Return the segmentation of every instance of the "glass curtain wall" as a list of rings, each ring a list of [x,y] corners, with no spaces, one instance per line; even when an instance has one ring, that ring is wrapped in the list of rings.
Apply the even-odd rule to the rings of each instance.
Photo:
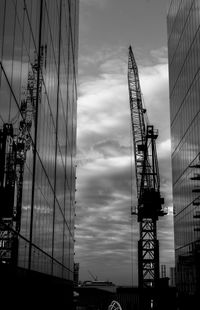
[[[195,294],[200,288],[199,264],[200,258],[200,90],[200,0],[173,0],[168,13],[168,41],[169,63],[170,103],[172,147],[172,164],[173,178],[174,216],[175,242],[176,270],[176,284],[180,292],[185,292],[189,294]]]
[[[78,0],[0,0],[0,127],[2,128],[5,123],[12,124],[14,132],[18,134],[21,120],[29,118],[29,135],[30,145],[26,153],[26,158],[24,166],[21,217],[18,252],[18,266],[25,268],[71,280],[73,279],[74,257],[74,217],[75,195],[75,173],[77,93],[76,81],[77,69],[78,23]]]

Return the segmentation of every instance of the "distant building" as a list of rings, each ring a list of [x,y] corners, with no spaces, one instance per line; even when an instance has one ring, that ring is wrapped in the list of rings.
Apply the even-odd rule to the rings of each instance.
[[[173,267],[170,268],[170,273],[169,286],[171,287],[175,287],[176,285],[175,278],[175,274],[176,276],[175,271],[176,269]]]
[[[161,278],[166,278],[166,265],[165,264],[161,264]]]
[[[79,282],[79,263],[74,263],[74,285],[77,286],[78,286]]]
[[[176,273],[176,284],[179,294],[194,296],[199,293],[200,289],[200,39],[200,0],[172,0],[167,17],[168,29],[169,76],[170,96],[171,133],[172,141],[172,169],[173,177],[174,219],[175,247]]]
[[[9,282],[8,286],[11,291],[12,275],[20,278],[16,287],[12,286],[15,292],[18,287],[25,297],[24,289],[28,295],[34,292],[33,303],[38,294],[42,295],[49,294],[45,301],[52,300],[56,291],[51,291],[54,283],[58,289],[61,283],[65,283],[65,296],[60,289],[61,298],[66,300],[67,289],[71,297],[74,272],[74,228],[75,182],[76,125],[77,113],[77,87],[76,82],[77,68],[79,0],[33,0],[1,0],[0,5],[0,258],[1,280],[5,270],[5,281]],[[62,301],[57,298],[57,303]]]

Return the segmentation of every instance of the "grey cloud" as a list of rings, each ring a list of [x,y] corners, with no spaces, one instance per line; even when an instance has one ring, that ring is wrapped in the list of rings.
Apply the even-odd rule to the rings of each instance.
[[[115,140],[106,140],[101,142],[99,142],[94,145],[93,146],[93,150],[98,152],[104,156],[105,157],[115,157],[119,156],[130,155],[130,147],[128,146],[129,147],[121,145],[120,145],[119,141]]]
[[[99,8],[104,8],[108,0],[99,0],[101,1],[97,0],[80,0],[81,4],[89,6],[95,6]]]

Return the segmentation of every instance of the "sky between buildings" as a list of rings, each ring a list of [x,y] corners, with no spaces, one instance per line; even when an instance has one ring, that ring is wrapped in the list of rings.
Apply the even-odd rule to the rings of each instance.
[[[149,122],[159,129],[159,137],[157,141],[158,156],[161,178],[161,192],[165,199],[165,205],[169,210],[169,214],[160,220],[158,226],[158,237],[160,241],[160,263],[167,265],[167,270],[174,265],[173,222],[172,190],[171,183],[169,102],[167,51],[167,29],[166,16],[171,1],[162,0],[80,0],[79,42],[78,113],[77,148],[77,189],[75,261],[80,263],[80,280],[91,280],[90,272],[100,280],[109,280],[117,284],[126,285],[137,285],[137,246],[139,227],[136,218],[131,217],[131,206],[137,205],[132,139],[127,76],[128,46],[132,45],[139,70],[140,82]]]

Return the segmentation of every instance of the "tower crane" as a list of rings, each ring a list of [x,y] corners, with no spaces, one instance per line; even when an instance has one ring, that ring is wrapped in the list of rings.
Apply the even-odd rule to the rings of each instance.
[[[31,137],[32,124],[35,119],[37,96],[40,103],[41,99],[42,79],[41,69],[43,64],[44,54],[46,55],[46,45],[40,47],[40,51],[39,56],[35,55],[35,59],[28,74],[28,79],[26,88],[20,106],[20,114],[21,118],[18,128],[13,128],[13,123],[4,123],[2,128],[0,130],[0,205],[0,263],[16,265],[18,257],[18,249],[19,235],[21,223],[22,196],[23,186],[24,167],[26,160],[27,151],[30,150],[33,141]]]
[[[139,225],[138,258],[138,277],[139,287],[156,287],[159,279],[159,242],[157,238],[157,223],[159,216],[163,216],[168,212],[163,208],[164,200],[160,194],[160,181],[156,147],[156,140],[158,136],[158,130],[155,130],[153,125],[149,125],[145,119],[146,108],[144,110],[140,84],[138,70],[134,55],[131,46],[129,47],[128,66],[128,78],[129,94],[131,118],[135,163],[136,184],[137,190],[137,207],[135,213],[132,209],[132,214],[136,214]]]
[[[88,269],[88,272],[94,281],[97,281],[98,279],[98,277],[93,275]]]

